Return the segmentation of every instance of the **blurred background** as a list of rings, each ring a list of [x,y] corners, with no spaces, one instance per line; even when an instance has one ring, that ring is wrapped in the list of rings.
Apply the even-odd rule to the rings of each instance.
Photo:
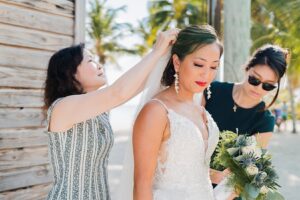
[[[150,51],[158,32],[174,27],[182,28],[194,24],[210,24],[214,26],[224,44],[224,55],[217,79],[223,81],[239,81],[243,76],[243,65],[251,54],[253,50],[267,43],[277,44],[290,50],[290,54],[288,72],[282,83],[283,87],[276,103],[271,109],[276,118],[276,128],[270,144],[270,150],[273,155],[273,160],[280,177],[281,193],[289,200],[298,200],[297,189],[300,190],[300,138],[299,134],[300,100],[300,0],[150,0],[45,0],[41,1],[29,0],[0,0],[0,141],[0,199],[44,199],[52,183],[52,172],[48,165],[47,138],[43,133],[45,125],[41,114],[43,87],[45,72],[49,58],[55,51],[64,47],[81,42],[85,42],[88,49],[97,55],[100,63],[104,65],[106,75],[110,84],[141,59],[143,55]],[[131,130],[139,95],[125,104],[111,111],[110,116],[115,135],[115,144],[112,151],[109,164],[109,175],[110,187],[113,197],[118,185],[121,174],[124,154]]]

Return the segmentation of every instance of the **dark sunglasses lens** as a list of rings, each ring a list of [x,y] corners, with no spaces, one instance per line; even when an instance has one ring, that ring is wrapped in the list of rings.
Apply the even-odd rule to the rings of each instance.
[[[267,91],[270,91],[276,88],[277,87],[271,84],[265,83],[263,83],[262,88]]]
[[[253,76],[249,76],[248,81],[248,83],[254,86],[257,86],[261,83],[259,79],[258,79]]]

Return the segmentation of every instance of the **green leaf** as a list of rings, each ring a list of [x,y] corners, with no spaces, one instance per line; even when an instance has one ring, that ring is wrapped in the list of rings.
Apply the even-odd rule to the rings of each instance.
[[[237,153],[239,149],[240,148],[236,148],[232,147],[234,148],[228,148],[227,151],[230,155],[233,155]]]
[[[250,198],[255,199],[258,197],[260,191],[259,188],[256,187],[250,184],[246,184],[245,187],[245,191],[248,195]]]
[[[269,191],[266,196],[266,200],[285,200],[285,199],[279,192],[275,191]]]

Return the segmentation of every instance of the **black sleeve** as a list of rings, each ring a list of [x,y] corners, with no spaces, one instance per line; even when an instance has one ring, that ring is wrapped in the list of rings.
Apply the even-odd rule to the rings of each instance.
[[[254,130],[254,134],[259,133],[269,132],[273,132],[274,130],[275,122],[275,118],[271,113],[271,112],[267,110],[266,112],[265,110],[261,118],[256,125],[255,129]]]

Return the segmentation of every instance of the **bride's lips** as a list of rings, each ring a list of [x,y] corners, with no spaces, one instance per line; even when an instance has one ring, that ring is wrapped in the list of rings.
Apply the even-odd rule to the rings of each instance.
[[[207,82],[197,81],[194,82],[201,87],[202,87],[206,86]]]

